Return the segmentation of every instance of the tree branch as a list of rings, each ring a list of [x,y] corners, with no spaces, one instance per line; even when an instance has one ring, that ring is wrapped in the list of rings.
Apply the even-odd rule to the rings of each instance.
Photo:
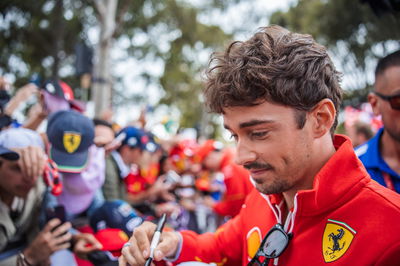
[[[101,37],[101,41],[104,42],[108,40],[113,38],[116,28],[115,22],[117,9],[118,4],[118,0],[106,0],[107,2],[106,9],[106,13],[104,19],[104,30]]]
[[[96,9],[98,14],[99,14],[98,18],[102,24],[104,21],[104,19],[106,15],[106,8],[104,3],[103,0],[94,0],[94,4],[95,8]]]
[[[130,0],[126,0],[122,5],[120,11],[116,17],[117,17],[116,23],[115,25],[115,29],[113,37],[115,37],[119,35],[122,31],[122,27],[124,22],[123,19],[126,13],[128,12],[130,4]]]

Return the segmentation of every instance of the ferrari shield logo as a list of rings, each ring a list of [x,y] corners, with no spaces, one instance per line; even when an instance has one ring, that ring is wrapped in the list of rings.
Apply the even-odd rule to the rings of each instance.
[[[76,150],[79,146],[81,142],[81,134],[73,132],[65,132],[63,136],[63,144],[65,149],[68,153],[72,153],[76,151]]]
[[[325,229],[323,237],[323,241],[322,246],[323,250],[323,254],[325,262],[332,262],[337,260],[345,254],[349,247],[356,233],[357,232],[345,223],[338,221],[328,219]]]
[[[247,249],[248,257],[249,261],[255,256],[260,245],[262,241],[261,232],[259,228],[257,227],[253,227],[247,234]]]

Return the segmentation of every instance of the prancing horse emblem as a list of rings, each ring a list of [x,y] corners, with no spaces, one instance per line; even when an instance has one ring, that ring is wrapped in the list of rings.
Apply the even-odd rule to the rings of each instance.
[[[356,234],[356,231],[346,224],[346,223],[330,219],[329,218],[325,227],[322,244],[323,254],[325,262],[330,262],[335,261],[342,257],[346,252],[350,246]]]
[[[332,239],[333,243],[333,247],[327,247],[332,251],[329,255],[333,254],[334,252],[342,250],[345,244],[345,241],[343,242],[341,247],[340,248],[339,240],[343,237],[345,233],[343,229],[338,229],[338,234],[331,233],[328,235],[330,242]]]
[[[81,142],[81,135],[80,133],[72,132],[65,132],[63,136],[63,144],[65,149],[68,153],[72,153],[76,151],[78,148]]]

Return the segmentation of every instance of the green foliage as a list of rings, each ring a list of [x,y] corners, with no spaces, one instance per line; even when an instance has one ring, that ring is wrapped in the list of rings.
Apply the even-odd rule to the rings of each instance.
[[[356,57],[361,62],[371,47],[377,43],[390,40],[398,41],[400,38],[400,21],[399,14],[389,14],[379,17],[375,16],[370,7],[357,1],[337,0],[299,0],[297,5],[291,7],[286,13],[282,12],[275,12],[271,17],[271,23],[281,25],[295,31],[307,33],[311,34],[324,44],[328,46],[334,46],[339,41],[347,41],[356,53],[359,50],[360,57]]]
[[[41,0],[32,1],[14,0],[12,1],[9,0],[0,2],[0,13],[3,26],[0,29],[0,68],[6,73],[11,73],[15,75],[17,79],[17,85],[22,85],[32,73],[39,73],[44,77],[48,78],[52,77],[54,78],[58,77],[60,67],[71,63],[67,57],[73,53],[76,42],[81,39],[81,32],[83,28],[84,20],[75,11],[79,10],[80,6],[71,2],[65,3],[59,0],[55,1]],[[65,12],[67,8],[70,11],[66,19]],[[20,71],[26,67],[26,71]]]
[[[213,0],[202,3],[198,6],[193,6],[186,1],[178,0],[120,0],[118,4],[117,19],[117,28],[114,35],[115,40],[122,38],[128,39],[130,43],[126,54],[139,60],[153,61],[162,60],[166,66],[161,76],[154,76],[149,73],[143,73],[143,77],[151,84],[158,84],[164,91],[164,96],[160,103],[178,107],[182,114],[181,126],[188,127],[196,126],[201,119],[202,107],[199,96],[202,86],[200,75],[202,69],[206,66],[210,52],[222,46],[231,36],[223,32],[218,26],[205,24],[200,21],[199,15],[218,9],[223,10],[233,3],[241,1]],[[79,42],[85,42],[90,46],[96,45],[89,42],[88,31],[101,23],[94,7],[94,1],[76,0],[38,0],[34,1],[14,0],[1,0],[0,5],[0,15],[4,26],[0,26],[0,74],[11,73],[16,76],[17,86],[26,82],[33,73],[39,73],[46,78],[60,76],[73,87],[78,87],[79,81],[73,72],[61,73],[60,69],[65,66],[73,67],[74,57],[74,45]],[[138,95],[127,95],[126,90],[121,84],[114,84],[115,105],[123,104],[127,101],[144,101],[146,97]],[[142,41],[135,41],[136,36],[144,36]],[[116,76],[116,82],[122,79]],[[11,58],[18,58],[17,62]]]
[[[373,89],[370,87],[365,87],[367,88],[363,88],[355,90],[345,90],[344,93],[342,103],[342,107],[349,106],[358,107],[363,103],[367,102],[368,100],[368,93]]]
[[[132,19],[124,26],[131,29],[126,32],[129,37],[133,37],[137,34],[144,33],[147,35],[147,41],[140,45],[133,44],[130,50],[131,55],[141,58],[162,58],[165,66],[163,75],[159,78],[155,77],[147,76],[149,82],[154,81],[160,84],[164,92],[164,97],[161,99],[160,104],[172,105],[178,108],[182,114],[180,124],[181,127],[194,127],[200,122],[203,109],[199,97],[203,86],[199,75],[206,65],[207,59],[197,57],[203,50],[210,51],[224,44],[231,36],[225,33],[217,26],[204,24],[199,21],[198,14],[205,11],[201,8],[192,6],[185,2],[173,0],[167,0],[160,3],[160,1],[144,1],[142,10],[135,12],[137,20]],[[168,44],[170,49],[164,50],[159,47],[163,39],[171,35],[175,36]],[[202,7],[207,10],[214,8],[225,7],[224,1],[217,1],[210,6]],[[148,15],[148,10],[152,10],[151,16]]]
[[[347,72],[353,71],[354,65],[362,75],[355,76],[354,79],[365,79],[365,71],[367,71],[368,63],[385,53],[389,41],[396,42],[399,47],[400,33],[400,14],[388,13],[382,16],[378,17],[374,14],[369,6],[358,1],[338,0],[299,0],[297,4],[293,6],[286,12],[275,12],[271,17],[271,23],[283,26],[293,31],[307,33],[311,34],[316,40],[325,45],[339,57],[342,65],[347,66],[351,65],[350,69],[342,69]],[[350,89],[359,89],[363,90],[370,85],[365,82],[358,82],[357,86]]]

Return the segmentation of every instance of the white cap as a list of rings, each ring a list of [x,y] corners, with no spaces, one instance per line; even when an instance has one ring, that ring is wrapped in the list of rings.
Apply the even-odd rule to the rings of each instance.
[[[11,148],[23,148],[29,146],[36,146],[40,147],[44,150],[44,145],[43,141],[40,136],[37,132],[29,129],[23,128],[9,128],[11,129],[7,129],[0,132],[0,145],[1,145],[6,148],[10,149]]]

